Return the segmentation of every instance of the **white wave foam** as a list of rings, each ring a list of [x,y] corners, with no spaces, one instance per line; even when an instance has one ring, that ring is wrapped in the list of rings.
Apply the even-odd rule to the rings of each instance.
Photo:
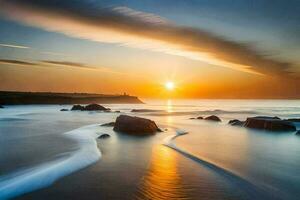
[[[0,199],[7,199],[15,197],[25,193],[29,192],[49,186],[62,177],[70,174],[78,170],[86,167],[91,164],[97,162],[101,157],[101,153],[98,149],[96,140],[95,139],[99,136],[95,133],[99,125],[90,125],[73,130],[69,132],[65,133],[66,136],[76,140],[80,144],[78,150],[74,152],[71,156],[46,163],[33,168],[21,171],[4,177],[0,177]]]

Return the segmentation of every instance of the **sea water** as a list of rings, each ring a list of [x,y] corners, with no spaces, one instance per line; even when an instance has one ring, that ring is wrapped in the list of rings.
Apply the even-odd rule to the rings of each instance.
[[[283,118],[300,118],[300,101],[292,100],[146,100],[146,104],[120,104],[104,105],[115,111],[119,110],[123,114],[135,115],[152,119],[161,127],[166,130],[157,139],[161,146],[165,145],[172,151],[185,159],[182,164],[185,172],[190,165],[200,168],[207,167],[213,182],[222,181],[223,185],[228,185],[228,193],[242,191],[235,197],[249,199],[300,199],[300,136],[296,136],[294,132],[280,133],[252,130],[241,127],[232,127],[226,123],[231,119],[238,119],[243,120],[251,116],[277,116]],[[97,137],[103,133],[116,134],[109,128],[100,127],[99,124],[113,121],[120,113],[85,112],[73,111],[61,112],[60,108],[70,108],[72,105],[29,105],[27,106],[7,106],[0,111],[0,199],[11,198],[44,187],[48,187],[64,176],[71,174],[96,162],[101,162],[101,146],[97,146]],[[169,174],[164,182],[158,182],[154,179],[159,171],[149,169],[146,178],[147,187],[141,187],[137,198],[142,199],[146,196],[153,199],[163,197],[166,193],[166,199],[189,198],[189,194],[182,195],[179,184],[175,185],[179,172],[170,173],[174,170],[170,165],[170,156],[159,161],[160,173]],[[208,122],[203,120],[190,120],[193,117],[213,115],[217,115],[222,119],[221,123]],[[198,188],[201,181],[192,177],[188,179],[188,173],[184,172],[179,176],[187,176],[185,182],[188,188]],[[151,143],[150,147],[154,149],[152,153],[155,159],[167,153]],[[122,139],[112,143],[111,151],[114,151],[113,145],[130,142],[130,139]],[[149,112],[139,113],[132,113],[131,109],[149,109]],[[205,193],[204,189],[194,189],[194,197]],[[166,190],[161,190],[154,186],[163,183]],[[211,194],[207,194],[205,199],[215,199]],[[134,154],[127,155],[126,159],[131,159]],[[200,172],[195,171],[195,177],[199,176]],[[159,180],[164,180],[162,174]],[[206,181],[203,185],[209,185]]]

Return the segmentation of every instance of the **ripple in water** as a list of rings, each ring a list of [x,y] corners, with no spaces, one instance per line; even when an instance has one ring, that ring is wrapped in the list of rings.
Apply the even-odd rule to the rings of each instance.
[[[176,157],[175,152],[169,151],[171,150],[162,145],[155,145],[153,149],[151,162],[146,174],[142,180],[135,199],[143,200],[148,199],[154,200],[157,199],[163,200],[178,199],[188,199],[188,189],[182,182],[182,178],[178,170]]]

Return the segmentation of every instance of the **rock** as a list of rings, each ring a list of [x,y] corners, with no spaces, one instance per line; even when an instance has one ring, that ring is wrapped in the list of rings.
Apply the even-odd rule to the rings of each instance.
[[[110,137],[110,135],[108,134],[103,134],[98,137],[100,139],[105,139]]]
[[[161,110],[144,109],[132,109],[131,112],[157,112]]]
[[[4,108],[1,104],[0,107],[0,109],[3,109]]]
[[[212,115],[203,119],[212,121],[221,122],[221,119],[218,117],[214,115]]]
[[[122,111],[115,111],[115,113],[120,113]]]
[[[86,111],[109,111],[110,109],[104,107],[98,104],[90,104],[84,107],[85,112]]]
[[[70,111],[67,109],[62,109],[59,111]]]
[[[241,120],[233,119],[235,120],[231,120],[227,123],[233,126],[243,126],[245,122],[243,121],[239,121]]]
[[[190,120],[195,119],[197,119],[193,117],[188,119],[192,119]]]
[[[115,125],[113,130],[119,132],[128,133],[126,134],[143,135],[152,135],[156,133],[157,132],[161,132],[161,130],[159,129],[154,121],[147,119],[138,117],[134,117],[126,115],[120,115],[116,120]]]
[[[196,118],[199,119],[201,120],[204,119],[202,116],[200,116]]]
[[[108,127],[114,127],[115,123],[116,122],[111,122],[109,123],[102,124],[99,126]]]
[[[300,137],[300,131],[299,129],[296,133],[296,135],[299,135]]]
[[[294,122],[300,122],[300,118],[296,118],[292,119],[288,119],[285,121]]]
[[[257,129],[272,131],[296,131],[296,127],[291,123],[287,121],[279,119],[278,117],[273,117],[257,116],[259,117],[255,117],[247,118],[247,119],[244,125],[245,127]]]
[[[73,111],[74,110],[80,110],[80,111],[84,110],[84,106],[78,105],[72,105],[74,106],[70,109]]]
[[[86,106],[85,107],[80,105],[73,105],[72,109],[71,110],[89,111],[101,111],[110,112],[110,109],[97,104],[90,104]]]

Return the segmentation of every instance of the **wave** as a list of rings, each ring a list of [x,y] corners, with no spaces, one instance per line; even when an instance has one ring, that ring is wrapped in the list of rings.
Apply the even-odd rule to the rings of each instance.
[[[24,170],[5,176],[0,177],[0,199],[9,199],[29,192],[49,186],[62,177],[70,174],[76,171],[86,167],[98,161],[101,157],[101,153],[98,149],[96,139],[98,136],[95,131],[100,127],[97,125],[89,125],[64,133],[65,136],[75,140],[79,143],[79,147],[71,156],[65,157],[52,161],[46,163],[29,169]]]
[[[221,167],[217,165],[212,162],[202,159],[183,149],[179,147],[175,144],[175,139],[178,137],[188,134],[188,132],[181,130],[177,130],[175,135],[172,135],[165,138],[163,144],[168,147],[176,151],[187,158],[188,158],[206,167],[225,178],[235,185],[239,188],[246,192],[248,198],[251,199],[261,199],[265,200],[270,199],[274,200],[275,199],[281,199],[281,198],[273,194],[268,193],[266,190],[243,178],[227,169]]]

